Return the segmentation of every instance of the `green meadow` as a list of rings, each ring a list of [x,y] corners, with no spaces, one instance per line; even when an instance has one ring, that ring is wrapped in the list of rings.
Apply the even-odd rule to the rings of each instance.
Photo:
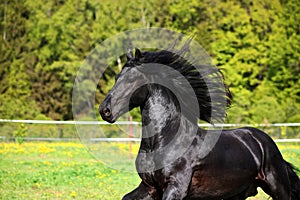
[[[2,142],[0,145],[0,199],[90,199],[113,200],[120,199],[126,193],[134,189],[139,184],[139,178],[136,173],[128,172],[111,168],[96,160],[83,144],[75,142],[25,142],[21,144],[15,143],[8,143]],[[300,144],[280,144],[279,147],[285,159],[292,163],[300,169]],[[114,143],[109,147],[104,148],[116,148],[128,150],[128,146],[123,144]],[[251,199],[269,199],[261,190],[259,194]],[[129,148],[136,152],[136,146]]]

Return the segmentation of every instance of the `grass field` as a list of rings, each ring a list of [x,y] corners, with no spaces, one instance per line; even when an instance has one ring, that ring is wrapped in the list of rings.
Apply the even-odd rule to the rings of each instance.
[[[94,159],[91,155],[81,143],[69,142],[65,143],[59,142],[52,143],[42,142],[22,143],[24,144],[10,143],[0,143],[0,199],[89,199],[114,200],[121,199],[122,196],[136,187],[139,182],[139,178],[136,173],[131,173],[117,170],[110,168],[98,161]],[[279,146],[286,160],[300,168],[300,144],[281,144]],[[258,196],[250,199],[268,199],[266,195],[261,192]],[[128,148],[123,145],[112,144],[112,148]]]

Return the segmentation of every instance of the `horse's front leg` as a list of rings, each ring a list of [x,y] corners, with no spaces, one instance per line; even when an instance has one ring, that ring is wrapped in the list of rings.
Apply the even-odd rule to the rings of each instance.
[[[178,172],[175,174],[170,176],[170,181],[169,179],[168,185],[163,194],[163,196],[162,200],[181,200],[185,198],[187,196],[190,182],[192,177],[192,170],[187,170],[179,172]]]
[[[150,187],[145,184],[142,182],[136,189],[129,193],[125,195],[122,199],[123,200],[159,200],[159,197],[155,189],[155,188]]]

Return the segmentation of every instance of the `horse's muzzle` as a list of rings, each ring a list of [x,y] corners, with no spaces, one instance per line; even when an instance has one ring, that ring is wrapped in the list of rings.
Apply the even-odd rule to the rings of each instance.
[[[110,95],[106,97],[102,103],[99,108],[99,112],[103,120],[104,120],[110,123],[114,123],[116,121],[112,119],[114,118],[113,117],[111,107],[111,97]]]

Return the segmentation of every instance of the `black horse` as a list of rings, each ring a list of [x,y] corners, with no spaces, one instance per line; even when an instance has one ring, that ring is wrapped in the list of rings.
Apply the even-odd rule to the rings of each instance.
[[[260,187],[275,200],[300,200],[300,182],[293,166],[284,160],[276,145],[268,135],[256,128],[241,128],[233,130],[206,130],[196,127],[199,119],[212,123],[216,122],[226,115],[221,107],[225,104],[230,105],[231,97],[229,90],[224,86],[222,73],[215,67],[208,65],[194,65],[184,57],[189,48],[185,47],[178,51],[166,50],[142,52],[136,48],[135,57],[130,50],[127,54],[127,61],[122,70],[117,76],[115,84],[100,106],[99,111],[103,119],[111,123],[115,122],[119,116],[133,108],[139,106],[141,110],[143,128],[141,144],[136,161],[136,167],[142,180],[140,184],[135,190],[124,196],[122,200],[140,200],[201,199],[217,200],[221,199],[240,200],[257,194],[257,187]],[[216,135],[216,139],[205,139]],[[186,81],[191,89],[185,86]]]

